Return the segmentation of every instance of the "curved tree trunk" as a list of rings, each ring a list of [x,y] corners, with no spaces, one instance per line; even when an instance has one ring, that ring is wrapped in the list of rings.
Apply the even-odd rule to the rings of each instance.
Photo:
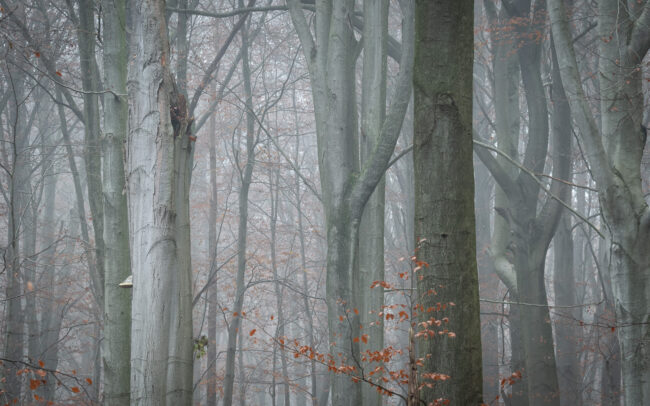
[[[650,348],[647,344],[650,334],[650,256],[647,248],[650,244],[650,209],[642,191],[640,165],[648,134],[641,128],[643,116],[642,70],[641,64],[650,47],[650,5],[647,1],[639,2],[599,1],[598,18],[599,35],[606,40],[600,42],[599,75],[600,82],[601,118],[600,130],[591,111],[583,90],[564,5],[560,0],[549,0],[549,7],[553,37],[556,43],[561,76],[570,98],[571,110],[580,129],[578,133],[598,189],[602,212],[611,240],[611,277],[617,320],[617,329],[621,352],[624,402],[626,406],[642,404],[650,398]],[[625,7],[625,13],[621,13],[621,7]]]

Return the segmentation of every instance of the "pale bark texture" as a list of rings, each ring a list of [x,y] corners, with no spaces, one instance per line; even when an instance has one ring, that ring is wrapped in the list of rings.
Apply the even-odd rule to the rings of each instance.
[[[192,142],[186,134],[188,122],[186,103],[182,101],[169,70],[170,59],[165,18],[164,0],[143,0],[134,4],[128,84],[129,104],[129,125],[126,166],[133,283],[131,352],[131,405],[171,405],[190,404],[192,397],[192,352],[191,277],[189,266],[189,187],[192,151]],[[176,121],[173,127],[170,111],[173,107]]]
[[[126,22],[126,0],[112,0],[103,3],[104,53],[105,87],[113,92],[104,94],[104,125],[103,158],[102,162],[104,195],[103,214],[105,258],[104,267],[104,328],[102,346],[102,359],[104,378],[104,404],[117,406],[129,404],[130,387],[131,291],[117,286],[131,274],[127,201],[125,193],[124,153],[123,146],[126,139],[128,114],[126,91],[127,63]]]
[[[642,73],[641,64],[650,47],[650,1],[629,2],[610,0],[598,1],[599,60],[600,100],[600,127],[591,111],[582,86],[564,5],[561,0],[549,0],[549,7],[553,38],[556,44],[560,70],[575,121],[578,126],[579,139],[598,189],[600,203],[611,241],[611,277],[621,353],[624,404],[628,406],[644,404],[650,397],[650,295],[650,209],[643,195],[640,164],[648,134],[642,129],[643,110]]]
[[[255,120],[252,102],[251,77],[248,51],[248,37],[247,32],[245,28],[242,32],[242,73],[244,82],[246,113],[246,161],[241,164],[245,167],[239,169],[240,186],[239,197],[239,215],[237,241],[237,270],[235,290],[235,302],[233,306],[232,318],[228,327],[228,340],[227,344],[223,402],[224,406],[232,406],[233,400],[235,373],[235,361],[238,331],[241,327],[243,303],[246,288],[244,279],[246,270],[247,254],[248,210],[248,199],[255,161],[255,148],[256,144],[255,129]]]
[[[208,296],[208,335],[207,368],[206,402],[207,406],[217,406],[217,393],[216,389],[217,381],[217,329],[218,293],[216,280],[217,260],[217,216],[218,202],[217,173],[216,161],[217,157],[216,140],[216,123],[215,114],[211,113],[209,120],[208,132],[209,142],[209,166],[210,204],[208,222],[208,247],[209,259]]]
[[[351,22],[354,17],[354,1],[348,0],[316,3],[315,38],[311,32],[300,1],[292,0],[288,3],[293,22],[301,42],[308,67],[315,110],[320,176],[327,231],[327,277],[326,288],[330,353],[338,365],[342,364],[355,367],[353,374],[360,375],[359,348],[353,337],[360,337],[359,318],[354,311],[354,275],[358,271],[359,227],[365,204],[383,176],[397,140],[410,97],[410,82],[412,66],[412,1],[402,1],[403,21],[403,44],[399,75],[391,106],[382,125],[375,146],[363,164],[359,164],[355,81],[356,43]],[[361,386],[355,383],[345,374],[334,374],[330,377],[332,402],[334,406],[361,404]]]
[[[84,92],[83,96],[84,146],[84,162],[87,178],[88,199],[94,233],[95,267],[97,283],[94,289],[95,299],[100,309],[104,306],[104,261],[105,257],[103,235],[103,194],[101,158],[99,98],[97,92],[100,86],[98,69],[95,57],[95,47],[94,0],[79,0],[78,5],[79,14],[78,21],[78,34],[80,63],[82,84]],[[74,10],[70,9],[71,14],[74,14]]]
[[[449,321],[444,327],[455,333],[456,338],[445,334],[419,339],[419,357],[427,357],[420,373],[442,373],[452,376],[448,381],[436,381],[434,387],[422,390],[421,399],[428,403],[440,398],[449,399],[451,405],[479,405],[482,401],[482,371],[478,290],[478,275],[475,252],[474,179],[472,157],[472,78],[473,56],[473,0],[461,0],[452,2],[419,0],[416,7],[415,61],[413,82],[415,115],[414,120],[415,228],[417,260],[428,264],[417,272],[418,303],[426,310],[420,312],[420,321],[448,317]],[[447,304],[446,310],[427,312],[428,307],[435,309],[438,302]]]
[[[559,403],[559,386],[557,378],[553,338],[544,279],[546,252],[559,222],[561,207],[555,199],[548,197],[543,204],[539,205],[540,181],[526,171],[543,174],[549,142],[549,113],[542,80],[541,43],[533,37],[542,30],[545,3],[518,0],[505,2],[499,18],[510,16],[521,23],[514,25],[515,38],[523,39],[517,43],[516,50],[528,114],[528,138],[520,166],[527,170],[517,168],[518,120],[510,110],[517,107],[516,82],[505,76],[504,70],[495,68],[496,124],[500,155],[496,160],[484,148],[477,148],[476,153],[491,172],[501,189],[497,191],[495,209],[499,217],[495,221],[494,245],[491,249],[497,273],[509,289],[512,300],[526,304],[510,306],[510,326],[512,353],[512,369],[522,374],[522,379],[512,387],[514,402],[546,405]],[[570,149],[571,134],[562,84],[557,77],[553,82],[550,94],[555,107],[553,115],[553,179],[567,179],[570,168],[570,158],[565,152]],[[568,200],[568,190],[562,182],[553,182],[550,191],[557,199]],[[494,64],[503,64],[508,54],[499,52]],[[509,48],[506,41],[500,47]]]
[[[384,302],[384,290],[382,286],[371,287],[374,281],[384,281],[384,235],[385,201],[385,178],[381,178],[365,206],[361,220],[359,234],[359,269],[357,273],[357,302],[363,334],[367,334],[367,343],[361,340],[360,349],[362,354],[366,351],[381,351],[384,347],[384,324],[376,322],[377,314],[382,311]],[[385,117],[386,103],[386,72],[387,60],[386,51],[388,24],[388,1],[384,0],[364,1],[364,4],[362,98],[360,146],[361,163],[365,162],[378,140]],[[362,388],[362,405],[381,405],[382,396],[373,386],[364,384]],[[367,364],[363,368],[369,372],[379,365]]]

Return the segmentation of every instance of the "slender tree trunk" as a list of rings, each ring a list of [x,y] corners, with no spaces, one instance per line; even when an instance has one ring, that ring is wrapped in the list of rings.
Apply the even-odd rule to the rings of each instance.
[[[647,248],[650,244],[650,209],[643,193],[641,181],[640,164],[648,136],[641,128],[643,116],[642,70],[640,66],[650,47],[650,9],[647,2],[637,2],[599,1],[598,18],[599,36],[606,39],[611,36],[617,40],[603,40],[599,45],[599,68],[601,111],[601,124],[599,128],[586,100],[580,77],[564,5],[558,0],[549,0],[553,37],[556,43],[561,76],[570,98],[571,110],[580,129],[578,133],[593,175],[598,187],[603,217],[608,226],[611,243],[611,276],[620,343],[624,400],[626,406],[641,404],[650,398],[650,348],[646,343],[650,335],[650,260]],[[626,6],[624,15],[619,11]]]
[[[450,380],[436,382],[432,389],[425,388],[420,398],[428,403],[442,397],[450,400],[453,405],[474,405],[482,403],[481,344],[476,257],[474,203],[474,183],[472,159],[472,84],[473,50],[473,0],[460,0],[455,2],[418,0],[416,10],[415,64],[413,81],[415,114],[414,151],[415,186],[415,235],[417,247],[416,259],[429,264],[417,273],[418,303],[425,309],[436,308],[436,302],[445,303],[447,309],[433,313],[420,311],[420,321],[426,322],[432,317],[449,320],[445,327],[456,336],[444,334],[420,341],[419,356],[426,357],[423,373],[440,373],[450,375]],[[427,381],[426,375],[421,375],[421,382]]]
[[[209,274],[208,283],[212,283],[208,289],[208,343],[207,366],[208,370],[207,377],[207,402],[207,406],[217,406],[217,368],[216,364],[217,358],[217,341],[218,293],[216,280],[217,256],[217,215],[218,203],[217,194],[218,190],[217,185],[216,150],[216,126],[215,113],[210,115],[209,124],[209,142],[210,198],[208,242],[209,268]]]
[[[364,162],[363,169],[359,167],[354,67],[356,63],[356,43],[351,22],[354,17],[354,1],[348,0],[316,3],[315,38],[311,34],[301,3],[296,0],[288,0],[289,9],[304,51],[309,70],[315,109],[319,156],[319,165],[328,243],[326,288],[330,352],[336,364],[354,367],[353,374],[360,374],[359,344],[353,339],[360,336],[359,319],[353,307],[353,277],[358,270],[359,226],[365,204],[384,174],[398,137],[410,96],[410,79],[412,63],[412,50],[410,40],[412,33],[412,2],[406,1],[401,4],[404,16],[402,57],[395,95],[372,156]],[[361,387],[353,382],[346,374],[332,373],[330,379],[333,406],[356,405],[361,403]]]
[[[255,161],[255,140],[254,115],[252,103],[252,96],[248,48],[247,29],[242,29],[242,70],[246,101],[246,122],[247,126],[246,135],[246,159],[243,170],[240,168],[240,178],[241,186],[239,196],[239,203],[238,250],[238,262],[237,267],[235,301],[233,308],[233,316],[228,329],[228,341],[226,355],[226,366],[224,382],[224,406],[231,406],[233,402],[233,394],[235,375],[235,358],[237,346],[237,333],[241,326],[241,314],[243,306],[245,289],[246,253],[247,247],[248,197]]]
[[[84,161],[87,178],[88,198],[94,232],[96,269],[99,283],[96,289],[96,300],[101,309],[104,305],[104,270],[103,209],[103,191],[101,171],[100,117],[99,108],[99,98],[96,92],[101,88],[98,82],[99,75],[95,58],[95,47],[94,0],[78,0],[79,18],[78,37],[82,85],[84,92],[84,108],[83,112],[84,122]]]
[[[557,369],[560,393],[560,405],[565,406],[580,406],[580,400],[582,375],[580,370],[578,357],[576,320],[580,318],[580,311],[578,307],[571,309],[567,309],[559,313],[560,318],[557,320],[555,329]],[[576,279],[574,273],[574,249],[571,223],[568,212],[564,212],[554,239],[554,287],[556,304],[563,306],[574,306],[578,304],[578,300],[576,296]],[[568,150],[555,148],[555,153],[560,153],[566,166],[571,167],[571,122],[570,109],[563,87],[556,55],[553,51],[553,65],[552,77],[553,81],[551,89],[553,108],[552,122],[554,131],[563,133]],[[570,173],[566,180],[572,181]]]
[[[300,177],[296,173],[295,180],[295,190],[299,237],[300,245],[300,263],[301,267],[300,271],[303,291],[303,310],[305,314],[304,322],[306,326],[306,332],[309,345],[313,350],[316,347],[313,328],[313,319],[309,296],[309,287],[307,275],[307,264],[305,248],[306,248],[306,241],[303,223],[302,198]],[[312,406],[318,406],[318,394],[316,364],[316,359],[310,359],[310,370],[311,392]],[[298,133],[298,119],[296,101],[296,93],[294,90],[293,95],[293,101],[294,119],[296,127],[296,156],[295,163],[299,162],[300,141],[300,137]]]
[[[24,343],[24,326],[25,318],[23,310],[22,299],[25,290],[22,284],[22,274],[20,252],[20,238],[23,213],[26,209],[30,191],[26,188],[29,178],[29,164],[28,157],[29,141],[26,129],[25,106],[21,103],[24,97],[24,76],[12,69],[13,100],[10,104],[9,121],[10,158],[12,165],[8,180],[8,192],[9,198],[7,212],[8,219],[7,238],[7,246],[4,256],[4,272],[6,276],[6,316],[4,357],[12,361],[23,361]],[[22,380],[17,372],[22,366],[8,362],[3,368],[2,387],[5,391],[2,395],[5,402],[10,403],[21,398],[22,386]]]
[[[276,341],[285,336],[285,318],[283,306],[283,290],[281,287],[277,267],[276,249],[277,227],[277,223],[279,199],[279,170],[276,168],[269,171],[269,180],[271,199],[271,217],[270,221],[271,241],[271,263],[274,282],[274,290],[276,298],[277,318]],[[280,356],[282,372],[282,383],[284,390],[284,406],[290,406],[290,391],[286,352],[282,349],[279,354]]]
[[[128,108],[126,94],[127,58],[126,29],[126,13],[125,0],[113,0],[103,3],[104,45],[104,71],[106,88],[115,93],[106,93],[104,97],[104,132],[103,153],[104,220],[105,268],[104,303],[104,338],[102,342],[102,362],[104,370],[104,404],[108,406],[117,406],[129,404],[130,398],[131,291],[117,286],[131,274],[127,202],[125,193],[124,154],[123,147],[127,133]]]
[[[367,335],[367,343],[361,340],[360,351],[381,351],[384,347],[384,323],[376,323],[377,313],[382,311],[384,302],[384,290],[382,286],[370,288],[374,281],[384,281],[384,228],[385,206],[385,178],[382,178],[367,202],[361,219],[359,245],[359,268],[356,277],[358,307],[360,314],[359,321],[363,328],[362,333]],[[364,1],[363,53],[362,102],[360,149],[362,162],[367,160],[378,140],[385,117],[386,101],[386,67],[387,63],[386,50],[388,23],[388,1],[384,0]],[[363,405],[381,405],[382,396],[373,386],[363,383],[361,398]],[[377,365],[364,365],[364,371],[372,371]],[[373,377],[379,379],[379,374]]]

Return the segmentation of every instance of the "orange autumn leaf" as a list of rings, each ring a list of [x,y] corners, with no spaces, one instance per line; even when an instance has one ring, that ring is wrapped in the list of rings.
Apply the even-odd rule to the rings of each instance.
[[[86,378],[86,382],[90,385],[94,384],[93,383],[92,379],[88,378]]]
[[[47,373],[45,370],[36,370],[35,372],[38,376],[43,377],[45,377]]]
[[[62,73],[59,71],[54,72],[60,77],[62,77]]]
[[[42,360],[39,360],[38,363],[41,368],[44,367],[45,364],[44,363]]]
[[[343,316],[339,316],[340,321],[343,321],[344,317],[343,319]]]
[[[71,387],[71,391],[75,393],[79,393],[80,391],[81,390],[77,387]]]
[[[40,380],[31,380],[30,378],[30,388],[31,390],[35,390],[39,387],[41,383]]]
[[[359,313],[358,309],[356,308],[353,309],[353,310],[356,315],[360,314]]]
[[[257,329],[253,329],[249,332],[249,336],[253,336],[255,334],[256,330]]]

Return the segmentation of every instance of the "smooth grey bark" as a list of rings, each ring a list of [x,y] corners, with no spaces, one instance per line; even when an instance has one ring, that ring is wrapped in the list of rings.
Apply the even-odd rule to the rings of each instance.
[[[8,203],[7,214],[8,218],[7,241],[3,260],[4,272],[7,279],[5,287],[6,309],[5,336],[3,353],[5,359],[13,361],[23,361],[25,322],[22,301],[23,293],[25,289],[22,285],[23,271],[21,265],[21,247],[22,217],[30,198],[27,186],[29,181],[29,140],[27,131],[26,108],[24,101],[25,91],[24,76],[19,73],[17,68],[9,71],[12,93],[9,104],[8,124],[10,145],[8,146],[11,169],[8,175]],[[22,379],[16,374],[20,368],[18,364],[9,363],[3,366],[2,389],[4,389],[3,398],[7,403],[20,399],[22,390]]]
[[[246,406],[246,391],[247,387],[246,382],[246,377],[244,369],[244,360],[243,337],[243,330],[240,329],[238,332],[238,339],[239,343],[238,354],[238,374],[239,384],[238,388],[239,394],[238,393],[239,406]]]
[[[188,113],[169,70],[170,58],[163,0],[141,0],[134,5],[132,15],[133,19],[128,79],[129,111],[129,127],[126,166],[133,283],[131,354],[131,405],[167,405],[190,404],[192,397],[192,308],[189,239],[189,187],[193,145],[187,134]],[[178,126],[176,132],[172,124],[170,108],[176,108]]]
[[[479,312],[474,203],[474,182],[472,156],[472,79],[473,57],[473,0],[461,0],[453,2],[416,0],[415,62],[413,79],[414,97],[414,124],[415,232],[417,260],[427,264],[413,276],[417,279],[418,304],[422,309],[436,308],[436,303],[444,303],[447,309],[436,312],[419,311],[419,322],[449,317],[444,327],[457,335],[453,338],[446,334],[423,338],[418,344],[418,356],[425,358],[424,367],[420,369],[421,383],[429,381],[423,373],[440,373],[452,376],[448,381],[437,381],[433,388],[423,388],[419,398],[428,404],[440,398],[449,399],[452,405],[472,405],[482,403],[482,375],[480,319]]]
[[[105,254],[104,303],[102,353],[103,379],[103,400],[105,405],[121,406],[130,403],[131,291],[117,286],[131,274],[130,250],[129,245],[128,211],[125,191],[124,152],[123,147],[127,133],[128,110],[126,93],[127,61],[126,22],[126,0],[113,0],[102,3],[103,19],[104,65],[105,87],[113,93],[104,93],[104,119],[102,172],[104,193],[103,208],[103,235]]]
[[[79,218],[80,229],[90,277],[90,287],[97,302],[101,296],[101,291],[99,287],[102,283],[96,264],[95,257],[96,252],[92,247],[90,243],[90,236],[87,221],[83,188],[78,168],[75,159],[75,155],[72,148],[72,143],[67,124],[67,120],[64,107],[62,101],[63,100],[61,92],[57,88],[56,92],[57,108],[63,141],[68,159],[68,163],[73,180],[75,194],[76,212]]]
[[[352,338],[360,336],[359,319],[353,311],[353,278],[358,269],[359,227],[365,204],[384,174],[398,137],[411,92],[412,48],[412,1],[402,1],[404,44],[395,94],[374,148],[362,166],[359,165],[357,135],[356,97],[354,72],[357,45],[350,20],[354,15],[354,2],[349,0],[317,3],[315,9],[315,37],[311,32],[300,1],[288,0],[289,10],[303,49],[309,72],[315,109],[320,175],[324,209],[326,214],[327,244],[327,298],[330,353],[338,366],[344,364],[355,368],[354,374],[360,374],[359,346]],[[334,406],[361,404],[361,388],[346,375],[332,373],[330,377],[332,402]]]
[[[371,287],[374,281],[384,281],[384,253],[385,177],[381,178],[364,208],[359,231],[359,269],[356,275],[356,306],[360,313],[359,321],[363,328],[360,333],[367,337],[367,343],[362,340],[359,345],[362,356],[367,351],[381,351],[384,347],[384,324],[376,322],[377,318],[376,314],[382,311],[384,302],[384,290],[382,286]],[[386,80],[387,60],[386,51],[388,31],[388,0],[383,0],[363,1],[364,18],[363,33],[363,60],[361,114],[360,152],[362,164],[368,159],[379,137],[385,117],[386,103]],[[382,395],[371,385],[364,383],[362,387],[361,400],[363,405],[381,405]],[[378,366],[368,363],[363,368],[367,371],[373,370]],[[380,374],[367,379],[380,379]]]
[[[95,292],[97,304],[101,309],[104,305],[104,260],[105,256],[103,234],[103,190],[101,170],[100,114],[99,109],[99,98],[96,92],[100,89],[98,68],[95,58],[95,43],[94,0],[78,0],[78,7],[79,13],[77,34],[79,45],[79,53],[84,105],[83,104],[84,132],[84,163],[87,177],[88,199],[92,221],[94,236],[96,270],[98,281]]]
[[[241,326],[243,302],[246,288],[244,279],[246,268],[247,254],[248,210],[248,198],[255,161],[255,147],[257,143],[255,133],[255,119],[252,102],[251,75],[250,70],[247,28],[241,30],[242,38],[242,73],[244,82],[246,111],[246,160],[243,168],[238,168],[240,181],[239,204],[239,217],[237,251],[237,270],[235,290],[235,302],[233,306],[233,316],[228,327],[228,341],[226,353],[226,365],[224,381],[224,393],[223,402],[224,406],[231,406],[233,402],[233,395],[235,375],[235,358],[237,346],[237,333]]]
[[[562,310],[558,313],[560,317],[555,324],[556,358],[557,371],[560,394],[560,405],[569,406],[579,406],[580,400],[582,375],[579,364],[577,343],[578,337],[578,332],[575,321],[580,319],[579,307]],[[575,306],[579,304],[576,294],[576,279],[574,274],[573,259],[574,250],[571,224],[569,213],[564,211],[554,238],[554,288],[556,305],[565,306]],[[551,94],[553,105],[552,123],[554,132],[563,133],[563,137],[569,140],[553,151],[560,154],[564,165],[571,168],[571,121],[570,110],[561,80],[554,44],[552,44],[553,60]],[[566,181],[572,181],[571,174],[567,171]],[[570,193],[565,193],[565,197],[570,198]]]
[[[41,230],[43,249],[40,258],[44,265],[41,282],[42,288],[53,292],[52,297],[61,297],[55,294],[57,275],[55,265],[58,242],[56,226],[55,206],[58,176],[52,172],[51,165],[48,165],[47,180],[44,179],[43,196],[44,208],[41,220],[42,226]],[[44,362],[46,368],[51,368],[53,363],[58,364],[58,354],[52,351],[51,346],[56,346],[62,319],[62,314],[57,311],[59,306],[56,300],[48,299],[41,299],[41,304],[50,310],[41,314],[40,326],[39,347],[37,351],[38,359]],[[38,389],[38,395],[47,400],[52,400],[54,382],[48,382]],[[50,148],[55,149],[54,143],[51,143]]]
[[[217,268],[217,220],[218,198],[216,155],[216,124],[215,113],[210,115],[208,128],[209,146],[209,165],[210,203],[208,223],[208,244],[209,266],[209,274],[208,283],[212,283],[208,290],[208,338],[207,369],[206,402],[207,406],[216,406],[217,402],[217,368],[216,364],[217,356],[217,339],[218,293],[216,281],[209,281],[213,278]]]
[[[536,306],[521,305],[512,307],[510,320],[515,326],[510,333],[520,333],[525,368],[522,372],[530,404],[557,404],[559,391],[556,369],[551,325],[545,321],[550,320],[544,278],[546,251],[559,221],[561,210],[558,201],[548,198],[542,207],[538,208],[539,183],[524,171],[512,175],[485,150],[480,148],[475,151],[495,177],[507,200],[507,207],[497,207],[498,214],[507,222],[510,233],[506,238],[508,250],[512,253],[512,259],[504,258],[503,264],[495,262],[498,274],[504,263],[508,267],[512,266],[516,275],[516,292],[518,301],[535,304]],[[520,44],[517,53],[529,116],[528,139],[523,157],[522,166],[535,173],[543,173],[549,136],[548,113],[541,77],[540,44],[532,39]],[[510,16],[520,18],[526,23],[515,26],[515,32],[524,37],[541,29],[539,18],[530,18],[544,12],[544,2],[538,2],[533,5],[527,0],[503,3]],[[570,126],[565,120],[562,125],[554,125],[553,156],[553,179],[566,179],[570,171],[569,158],[562,153],[570,147]],[[550,191],[562,200],[567,200],[568,190],[563,183],[554,181]],[[557,101],[561,103],[562,84],[556,80],[553,84],[553,96],[558,96]],[[518,361],[515,357],[516,337],[513,337],[513,364]],[[505,152],[509,157],[517,157]],[[553,119],[559,119],[555,113]]]
[[[277,264],[276,248],[277,226],[279,203],[279,170],[277,167],[268,171],[269,179],[269,184],[271,199],[270,227],[271,245],[270,249],[271,253],[271,265],[274,282],[274,292],[276,297],[277,319],[277,327],[275,335],[276,343],[280,338],[285,336],[285,316],[283,299],[284,293],[280,283]],[[287,364],[287,355],[285,350],[281,349],[279,354],[281,363],[281,373],[282,379],[284,406],[290,406],[290,388],[289,383],[290,379]],[[273,395],[275,395],[275,384],[271,389]],[[275,380],[275,372],[272,380]]]
[[[500,38],[494,30],[491,34],[494,79],[493,83],[496,136],[498,148],[512,157],[516,157],[520,128],[519,87],[520,74],[517,59],[514,55],[516,51],[513,42]],[[508,290],[510,299],[517,299],[517,284],[516,273],[512,262],[513,254],[511,247],[511,232],[507,220],[495,212],[493,230],[489,253],[496,273]],[[510,357],[511,373],[524,370],[525,357],[521,340],[520,313],[518,308],[512,306],[509,313]],[[527,376],[523,374],[521,381],[511,386],[512,405],[526,405],[528,401]],[[509,17],[504,7],[497,12],[492,2],[484,0],[484,6],[491,26],[503,25]],[[495,188],[494,209],[507,210],[510,204],[507,196],[497,182]],[[516,177],[516,168],[508,164],[503,156],[497,156],[496,160],[511,179]],[[494,398],[488,397],[487,402]]]
[[[491,259],[487,251],[491,240],[490,210],[491,198],[494,188],[493,182],[489,179],[489,171],[476,160],[474,166],[475,189],[476,225],[476,252],[479,277],[479,293],[481,297],[497,297],[499,285],[499,279],[495,272]],[[500,385],[499,362],[498,318],[491,314],[481,315],[481,334],[484,401],[490,402],[498,397]],[[482,304],[482,312],[494,313],[498,312],[498,306]]]
[[[568,94],[572,112],[579,129],[578,136],[597,185],[600,203],[611,241],[611,276],[621,350],[624,405],[638,405],[650,398],[650,350],[647,342],[650,332],[650,258],[647,248],[650,244],[650,208],[643,195],[640,168],[641,159],[648,135],[641,129],[644,102],[642,90],[642,73],[641,64],[650,47],[650,2],[598,1],[598,34],[603,39],[599,44],[599,71],[601,108],[600,129],[587,101],[581,81],[564,6],[560,0],[549,0],[549,6],[553,38],[556,43],[560,72]]]
[[[22,218],[24,229],[22,233],[23,243],[23,277],[28,289],[25,293],[25,304],[24,311],[26,315],[27,339],[27,359],[33,362],[40,357],[40,344],[41,326],[37,308],[38,304],[37,293],[40,289],[41,276],[37,269],[37,265],[40,261],[37,251],[37,230],[39,230],[39,211],[41,207],[43,192],[43,186],[48,175],[47,171],[51,166],[51,161],[46,151],[49,136],[46,128],[47,116],[50,105],[37,100],[33,106],[30,122],[37,121],[38,128],[34,142],[30,149],[40,148],[40,154],[30,154],[28,169],[31,175],[25,187],[29,189],[29,197],[28,204]],[[36,170],[40,167],[40,179]]]
[[[560,391],[561,405],[571,406],[580,405],[581,385],[582,377],[578,361],[578,354],[577,341],[579,337],[576,326],[576,320],[582,320],[577,307],[573,309],[563,309],[558,312],[559,317],[555,322],[556,354]],[[573,306],[578,305],[575,290],[576,280],[574,275],[573,258],[573,242],[571,234],[571,223],[568,215],[564,214],[554,238],[554,281],[555,303],[561,306]]]
[[[314,330],[312,310],[309,298],[309,287],[307,275],[307,264],[305,248],[306,242],[305,231],[303,227],[303,218],[301,184],[300,176],[296,173],[295,180],[295,194],[298,223],[298,228],[300,247],[300,270],[303,293],[302,302],[305,315],[304,321],[306,328],[307,340],[311,348],[315,350],[316,346],[314,334]],[[311,358],[309,367],[311,386],[311,392],[312,406],[318,406],[318,391],[316,365],[316,360]],[[296,147],[295,145],[296,157],[295,162],[299,162],[300,142],[297,107],[296,102],[296,93],[294,89],[293,96],[293,101],[294,119],[296,127]]]

